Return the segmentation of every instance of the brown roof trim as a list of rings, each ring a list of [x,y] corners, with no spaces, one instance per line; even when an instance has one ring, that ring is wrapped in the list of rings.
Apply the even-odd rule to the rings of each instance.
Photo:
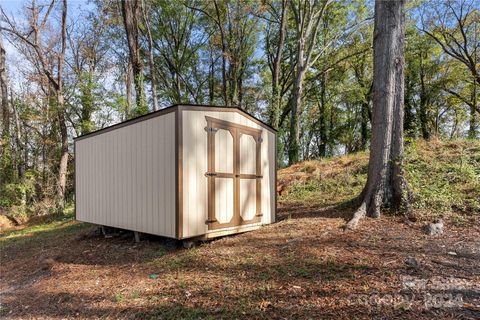
[[[277,130],[272,127],[268,124],[261,120],[244,110],[238,107],[234,106],[214,106],[195,104],[180,104],[175,106],[180,106],[184,110],[188,110],[211,111],[221,111],[219,112],[228,111],[234,111],[239,113],[245,116],[254,122],[260,125],[273,133],[277,133]]]
[[[173,106],[169,107],[156,111],[140,116],[118,123],[98,130],[73,138],[78,141],[87,138],[91,137],[117,129],[139,122],[143,121],[159,116],[173,112],[178,109],[178,105]]]
[[[117,129],[139,122],[143,121],[175,111],[181,108],[183,110],[215,111],[234,111],[239,113],[245,116],[254,122],[264,127],[271,132],[275,133],[278,131],[266,123],[259,119],[242,109],[238,107],[230,106],[214,106],[195,104],[176,104],[169,107],[140,116],[103,128],[74,138],[77,141],[111,131]]]

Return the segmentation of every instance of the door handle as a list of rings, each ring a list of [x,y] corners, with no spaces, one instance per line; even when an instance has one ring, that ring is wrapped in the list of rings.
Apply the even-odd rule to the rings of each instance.
[[[213,172],[207,172],[206,171],[205,176],[210,177],[218,176],[217,175],[217,173]]]

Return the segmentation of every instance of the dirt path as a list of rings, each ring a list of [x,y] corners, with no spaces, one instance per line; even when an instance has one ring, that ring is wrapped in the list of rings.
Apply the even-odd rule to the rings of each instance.
[[[91,318],[186,319],[209,318],[275,318],[279,319],[330,318],[340,319],[363,318],[475,319],[480,317],[480,229],[478,225],[466,229],[447,224],[447,234],[435,237],[424,236],[420,226],[409,227],[388,216],[379,220],[366,220],[357,231],[346,233],[340,228],[345,221],[332,210],[311,211],[299,208],[280,212],[281,221],[256,231],[211,242],[190,250],[181,249],[159,239],[134,244],[132,239],[106,238],[93,235],[92,228],[67,228],[57,235],[11,244],[7,242],[1,253],[1,318],[19,319],[38,318]]]

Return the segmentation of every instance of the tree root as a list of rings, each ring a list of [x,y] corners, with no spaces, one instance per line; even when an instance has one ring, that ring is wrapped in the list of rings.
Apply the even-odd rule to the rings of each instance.
[[[355,230],[357,227],[360,220],[366,216],[367,210],[367,206],[365,201],[363,201],[359,208],[354,212],[353,217],[345,226],[344,229],[347,230]]]

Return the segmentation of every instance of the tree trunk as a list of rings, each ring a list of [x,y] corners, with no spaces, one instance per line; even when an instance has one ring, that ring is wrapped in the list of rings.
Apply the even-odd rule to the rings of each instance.
[[[147,111],[147,107],[145,99],[144,85],[143,61],[141,56],[140,47],[138,39],[139,27],[138,19],[140,6],[138,0],[122,0],[122,12],[124,25],[126,33],[129,51],[129,55],[132,67],[134,84],[136,93],[136,112],[142,114]]]
[[[7,77],[6,62],[6,52],[4,48],[2,39],[0,34],[0,100],[2,111],[2,120],[3,124],[2,137],[2,146],[7,143],[6,139],[7,140],[10,133],[10,113],[8,103]]]
[[[327,125],[326,102],[326,76],[324,72],[321,76],[320,81],[321,88],[320,89],[320,115],[319,124],[320,138],[319,153],[319,157],[325,157],[327,149]]]
[[[476,139],[477,137],[477,111],[476,107],[477,103],[476,99],[477,97],[476,87],[477,83],[473,82],[473,87],[471,96],[471,100],[472,102],[470,106],[470,114],[469,125],[468,138],[471,139]]]
[[[131,116],[132,107],[133,103],[133,92],[132,88],[133,80],[133,72],[131,60],[129,59],[127,64],[126,75],[125,73],[126,94],[126,101],[125,120],[130,118]]]
[[[276,129],[278,129],[279,123],[280,114],[281,106],[281,93],[279,89],[279,83],[281,68],[282,56],[286,33],[286,28],[287,4],[287,0],[282,0],[282,9],[280,23],[279,28],[279,32],[278,43],[276,53],[274,57],[273,63],[272,74],[272,95],[270,117],[270,124]]]
[[[25,169],[26,162],[24,162],[23,153],[24,155],[27,143],[22,143],[21,128],[19,116],[16,104],[12,102],[12,110],[14,125],[15,149],[15,161],[13,164],[13,168],[15,168],[17,173],[18,180],[23,183],[24,179]]]
[[[302,65],[296,67],[300,69],[297,74],[294,84],[293,93],[291,99],[291,111],[289,145],[288,153],[289,157],[289,165],[299,162],[300,142],[300,121],[301,109],[303,90],[303,80],[305,72]]]
[[[56,87],[57,111],[61,137],[61,147],[57,186],[57,209],[63,211],[65,203],[66,178],[67,174],[68,156],[68,132],[65,113],[65,105],[63,87],[63,68],[66,50],[67,6],[67,0],[63,0],[62,17],[62,29],[61,33],[62,45],[62,49],[59,55],[58,60],[57,87]]]
[[[8,97],[7,82],[6,58],[5,49],[4,50],[2,39],[0,33],[0,101],[2,112],[2,123],[3,129],[0,138],[0,185],[3,185],[3,180],[7,178],[8,174],[7,170],[10,165],[7,154],[10,147],[10,114]]]
[[[420,99],[420,120],[422,135],[423,139],[428,140],[430,139],[430,129],[428,123],[428,111],[427,109],[429,101],[427,91],[426,93],[425,78],[425,73],[423,65],[423,52],[420,56],[421,69],[420,74],[420,82],[421,86]]]
[[[57,208],[62,209],[65,203],[66,178],[67,174],[68,156],[68,133],[65,116],[64,109],[64,97],[62,92],[57,93],[57,103],[58,101],[57,109],[58,123],[59,123],[61,139],[60,154],[60,159],[58,172],[57,193]]]
[[[370,120],[369,113],[369,103],[368,101],[364,101],[361,105],[361,140],[360,149],[362,150],[366,150],[369,139],[368,124]]]
[[[209,43],[209,55],[210,59],[209,78],[209,104],[212,105],[214,104],[215,83],[215,63],[213,50],[212,45],[213,44]]]
[[[145,0],[142,0],[142,9],[145,26],[148,40],[148,48],[149,68],[151,87],[151,91],[153,106],[153,111],[159,110],[157,95],[156,81],[155,72],[155,66],[153,50],[153,39],[150,27],[150,22],[148,18],[147,11],[145,5]]]
[[[374,64],[373,97],[372,134],[367,182],[359,198],[361,204],[350,221],[346,225],[346,229],[355,229],[360,219],[367,215],[379,218],[381,209],[385,207],[401,210],[407,213],[410,211],[409,202],[408,187],[403,174],[403,116],[404,92],[404,60],[405,18],[404,14],[405,0],[395,1],[388,1],[376,0],[375,5],[374,40]]]

